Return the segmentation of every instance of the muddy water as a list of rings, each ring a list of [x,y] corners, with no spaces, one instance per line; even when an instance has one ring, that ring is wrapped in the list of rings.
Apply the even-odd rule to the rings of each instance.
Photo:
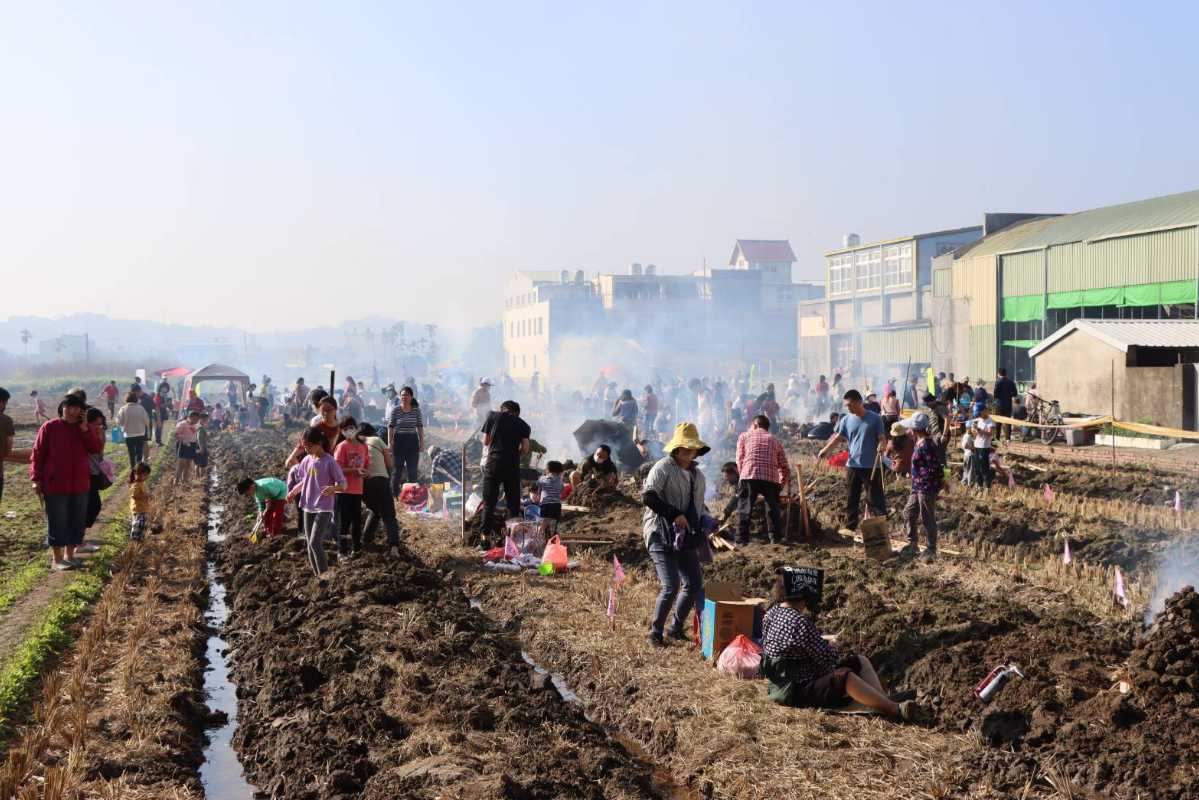
[[[208,732],[208,743],[204,751],[204,762],[200,769],[200,776],[206,797],[216,800],[253,800],[256,791],[245,779],[242,767],[232,746],[232,739],[237,723],[237,709],[236,690],[229,677],[229,664],[226,656],[228,645],[221,635],[228,613],[225,588],[217,576],[214,563],[210,554],[206,569],[206,576],[210,589],[210,602],[205,617],[211,633],[208,639],[206,651],[208,663],[204,678],[204,690],[208,707],[215,712],[223,712],[226,716],[226,724]],[[224,509],[223,505],[211,505],[209,509],[207,539],[210,547],[223,542],[225,537],[220,528]],[[215,468],[211,474],[209,489],[213,493],[220,483]]]

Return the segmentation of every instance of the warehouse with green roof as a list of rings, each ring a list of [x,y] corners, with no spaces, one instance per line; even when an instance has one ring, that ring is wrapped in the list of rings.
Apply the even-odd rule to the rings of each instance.
[[[1019,381],[1035,377],[1028,351],[1075,319],[1127,320],[1196,319],[1199,300],[1199,190],[1069,214],[1041,216],[1007,226],[934,261],[932,316],[933,360],[960,374],[991,378],[1002,365]]]

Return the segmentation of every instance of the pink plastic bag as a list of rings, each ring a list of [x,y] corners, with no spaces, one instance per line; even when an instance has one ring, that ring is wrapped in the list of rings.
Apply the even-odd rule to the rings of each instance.
[[[744,635],[738,634],[725,648],[717,661],[717,669],[721,672],[744,679],[758,678],[762,648]]]
[[[546,545],[543,553],[542,562],[552,564],[555,572],[563,572],[567,570],[568,566],[568,557],[567,548],[561,544],[559,536],[555,535],[549,541]]]

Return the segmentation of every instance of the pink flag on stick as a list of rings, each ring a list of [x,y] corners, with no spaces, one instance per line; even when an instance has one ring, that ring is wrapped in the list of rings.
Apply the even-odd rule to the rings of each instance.
[[[1062,557],[1063,564],[1069,565],[1072,561],[1072,557],[1068,538],[1065,539],[1064,549]]]
[[[1116,598],[1123,606],[1128,607],[1129,602],[1126,596],[1124,581],[1120,568],[1117,566],[1115,570],[1114,589],[1114,594]]]
[[[504,559],[511,560],[517,558],[521,553],[510,536],[506,536],[504,546]]]
[[[1181,514],[1182,510],[1182,501],[1180,491],[1176,490],[1174,494],[1174,499],[1173,506],[1174,510],[1177,514]]]
[[[1008,489],[1016,489],[1016,483],[1013,472],[1009,471],[1008,474]]]
[[[617,587],[621,586],[626,579],[626,576],[621,564],[615,554],[613,557],[614,570],[613,577],[613,585]]]
[[[608,593],[607,614],[610,624],[614,619],[617,612],[617,593],[614,587],[609,587]]]
[[[1052,503],[1054,499],[1054,492],[1049,484],[1045,484],[1044,489],[1044,498],[1047,503]]]

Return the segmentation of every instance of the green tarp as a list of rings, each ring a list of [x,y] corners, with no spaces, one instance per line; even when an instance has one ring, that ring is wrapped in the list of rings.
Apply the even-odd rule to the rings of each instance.
[[[1084,305],[1084,291],[1071,291],[1069,292],[1059,292],[1049,293],[1047,297],[1047,309],[1058,309],[1080,307]]]
[[[1199,294],[1199,290],[1194,280],[1168,282],[1160,284],[1161,288],[1161,304],[1178,304],[1195,303]]]
[[[1063,309],[1087,306],[1118,306],[1135,307],[1174,304],[1196,303],[1197,289],[1195,280],[1178,281],[1049,293],[1044,308],[1051,309]],[[1038,320],[1043,318],[1042,298],[1039,294],[1003,298],[1003,322],[1020,322]]]
[[[1036,346],[1040,343],[1038,340],[1007,340],[1002,342],[1002,346],[1023,349],[1030,349]]]
[[[1043,320],[1044,315],[1044,299],[1041,294],[1007,297],[1003,298],[1003,322],[1022,322]]]

